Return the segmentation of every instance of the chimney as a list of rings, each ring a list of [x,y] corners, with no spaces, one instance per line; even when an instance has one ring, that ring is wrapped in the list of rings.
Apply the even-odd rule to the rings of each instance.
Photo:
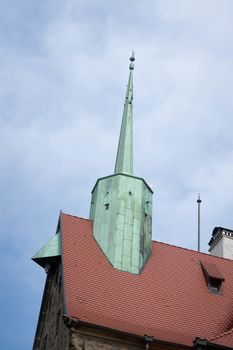
[[[213,231],[212,236],[208,244],[209,244],[209,251],[211,255],[218,256],[223,258],[232,259],[233,261],[233,230],[221,227],[215,227]]]

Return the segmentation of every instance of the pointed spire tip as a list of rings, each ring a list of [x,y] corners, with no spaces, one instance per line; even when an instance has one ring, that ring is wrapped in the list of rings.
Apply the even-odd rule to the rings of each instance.
[[[125,100],[122,121],[117,153],[114,173],[125,173],[133,175],[133,107],[132,103],[133,99],[133,77],[132,70],[135,68],[133,63],[135,59],[134,56],[134,52],[132,52],[132,56],[130,58],[130,64],[129,68],[130,70]]]

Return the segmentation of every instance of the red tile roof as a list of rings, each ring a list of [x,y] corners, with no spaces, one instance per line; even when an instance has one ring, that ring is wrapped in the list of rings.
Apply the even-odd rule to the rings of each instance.
[[[192,345],[193,340],[197,337],[208,339],[214,343],[233,347],[233,334],[230,330],[233,326],[233,261],[158,242],[152,242],[152,254],[140,275],[135,275],[114,269],[106,258],[93,237],[91,221],[65,214],[61,214],[62,240],[62,256],[64,276],[65,299],[68,315],[72,318],[125,332],[143,336],[146,334],[152,336],[156,339],[187,345]],[[219,272],[224,278],[222,290],[222,296],[210,293],[206,284],[200,261],[209,264],[214,264]]]

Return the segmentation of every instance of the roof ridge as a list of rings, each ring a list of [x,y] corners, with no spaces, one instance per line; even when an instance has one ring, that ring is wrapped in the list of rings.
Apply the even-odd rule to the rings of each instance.
[[[173,247],[184,250],[193,252],[197,254],[208,256],[215,258],[220,259],[231,261],[232,261],[233,264],[233,260],[231,259],[215,256],[210,254],[206,252],[199,252],[196,250],[184,247],[181,247],[181,246],[168,243],[162,242],[157,240],[153,240],[152,238],[152,243],[157,243]],[[83,220],[87,221],[92,222],[92,220],[88,218],[85,218],[70,214],[66,213],[61,211],[61,215],[62,214],[75,218],[82,220]]]
[[[172,244],[159,241],[155,240],[152,240],[152,243],[157,243],[173,247],[189,251],[194,252],[194,253],[207,256],[220,259],[225,260],[232,261],[233,264],[233,260],[228,258],[219,257],[219,256],[212,255],[206,252],[207,253],[203,252],[199,252],[196,250],[184,247],[183,247],[176,245]]]
[[[75,215],[69,214],[61,211],[61,214],[65,214],[64,215],[79,219],[87,221],[91,221],[90,222],[93,220],[86,218],[80,217]]]

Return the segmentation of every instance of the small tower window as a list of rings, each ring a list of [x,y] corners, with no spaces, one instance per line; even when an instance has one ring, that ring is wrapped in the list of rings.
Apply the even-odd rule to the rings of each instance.
[[[55,332],[55,336],[57,336],[59,331],[60,316],[60,309],[57,315],[56,321]]]
[[[109,203],[106,203],[105,205],[105,209],[108,210],[109,208]]]
[[[62,281],[62,277],[60,275],[59,282],[59,295],[61,291]]]

